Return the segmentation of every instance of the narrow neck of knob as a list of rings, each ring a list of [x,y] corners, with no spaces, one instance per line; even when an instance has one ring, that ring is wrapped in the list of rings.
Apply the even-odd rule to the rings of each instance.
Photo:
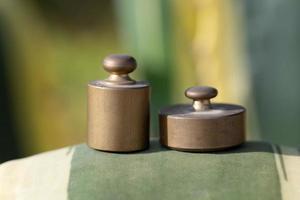
[[[202,99],[200,100],[194,100],[193,105],[193,109],[194,107],[195,111],[201,111],[210,110],[211,108],[211,104],[209,99]]]
[[[110,74],[110,75],[105,81],[109,83],[109,84],[122,85],[131,84],[135,84],[136,82],[136,81],[130,78],[128,74]]]

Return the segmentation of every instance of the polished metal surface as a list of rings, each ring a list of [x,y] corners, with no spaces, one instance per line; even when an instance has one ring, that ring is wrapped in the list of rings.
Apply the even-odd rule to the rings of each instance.
[[[230,104],[221,104],[211,103],[210,99],[216,96],[218,92],[215,88],[204,86],[206,87],[193,87],[186,90],[184,95],[193,100],[193,104],[180,104],[171,106],[161,109],[159,113],[160,135],[160,140],[163,145],[173,149],[185,151],[198,152],[215,151],[239,145],[245,141],[245,110],[242,106]]]
[[[210,99],[216,97],[218,93],[218,91],[214,88],[206,86],[201,86],[197,87],[193,87],[189,88],[185,91],[185,96],[193,100],[194,100],[193,107],[194,107],[196,111],[206,110],[211,108]]]
[[[134,70],[137,65],[135,60],[133,57],[126,55],[110,55],[104,59],[103,65],[105,70],[109,72],[110,76],[106,79],[93,81],[88,84],[88,131],[87,144],[92,148],[105,151],[116,152],[129,152],[142,150],[147,148],[149,144],[149,99],[150,91],[149,84],[144,81],[136,81],[130,78],[128,74]]]
[[[109,84],[114,84],[118,85],[125,84],[135,84],[135,80],[131,79],[128,74],[132,72],[136,69],[137,65],[136,60],[132,57],[128,55],[118,54],[113,54],[108,56],[104,59],[103,64],[105,70],[110,73],[110,75],[105,81]]]

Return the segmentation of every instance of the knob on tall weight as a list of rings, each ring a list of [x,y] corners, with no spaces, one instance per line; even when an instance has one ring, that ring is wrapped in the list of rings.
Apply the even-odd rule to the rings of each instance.
[[[110,73],[110,75],[105,81],[112,84],[134,84],[136,80],[131,79],[128,74],[132,72],[136,69],[137,65],[136,61],[132,56],[121,54],[113,54],[106,57],[103,62],[103,66],[106,71]]]

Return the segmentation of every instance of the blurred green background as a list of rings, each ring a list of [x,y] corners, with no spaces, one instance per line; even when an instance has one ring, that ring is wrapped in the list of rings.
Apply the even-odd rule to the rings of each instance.
[[[160,107],[178,102],[190,102],[183,95],[185,88],[195,85],[211,85],[219,89],[219,96],[214,100],[245,105],[247,109],[248,125],[248,139],[265,140],[285,145],[298,146],[300,141],[299,105],[300,95],[300,25],[298,21],[300,14],[300,2],[295,0],[282,1],[278,0],[253,1],[239,0],[194,0],[190,1],[174,0],[87,0],[83,2],[78,0],[1,0],[0,6],[0,162],[41,152],[77,143],[84,142],[86,133],[86,85],[90,80],[104,79],[107,75],[101,67],[101,61],[107,55],[113,53],[127,53],[136,57],[139,67],[133,74],[133,78],[149,80],[152,86],[152,119],[151,136],[158,136],[157,112]]]

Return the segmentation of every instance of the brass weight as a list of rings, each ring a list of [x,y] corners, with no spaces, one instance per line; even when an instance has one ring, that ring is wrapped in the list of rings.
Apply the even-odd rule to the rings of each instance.
[[[109,72],[110,76],[106,79],[93,81],[88,84],[88,132],[87,143],[89,147],[100,150],[114,152],[128,152],[137,151],[145,149],[149,146],[149,85],[146,81],[136,81],[130,78],[128,74],[133,71],[134,71],[137,65],[135,60],[133,57],[126,55],[110,55],[104,59],[103,65],[105,70]]]
[[[215,151],[224,149],[242,144],[245,140],[245,110],[242,106],[230,104],[211,104],[210,99],[215,97],[218,92],[215,88],[204,86],[200,87],[191,87],[185,91],[185,96],[193,100],[193,104],[180,104],[171,106],[161,109],[159,114],[160,132],[160,138],[161,144],[170,148],[182,151],[200,152]]]

